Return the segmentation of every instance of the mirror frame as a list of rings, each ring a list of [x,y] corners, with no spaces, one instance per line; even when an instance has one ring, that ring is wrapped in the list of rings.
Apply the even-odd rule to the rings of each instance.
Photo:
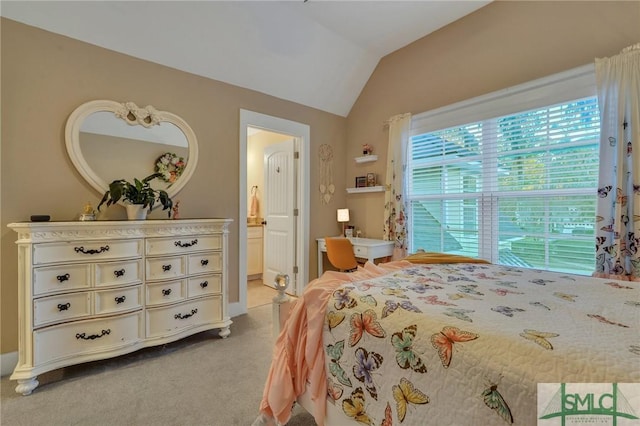
[[[68,118],[65,129],[65,138],[67,152],[76,169],[87,182],[102,195],[108,190],[110,182],[106,182],[91,169],[81,152],[80,145],[80,129],[85,119],[92,113],[104,111],[113,112],[116,117],[122,119],[129,125],[141,125],[145,128],[149,128],[162,122],[169,122],[178,127],[185,135],[188,145],[188,157],[187,164],[179,179],[165,190],[172,199],[186,184],[190,179],[195,170],[198,160],[198,145],[196,135],[190,126],[180,117],[172,113],[164,111],[159,111],[150,105],[142,108],[131,102],[122,103],[109,100],[93,100],[85,103],[76,108]]]

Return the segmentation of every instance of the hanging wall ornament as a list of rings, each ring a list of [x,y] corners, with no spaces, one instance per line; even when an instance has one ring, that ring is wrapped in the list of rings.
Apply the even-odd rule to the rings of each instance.
[[[319,158],[320,180],[319,189],[322,203],[327,204],[329,203],[335,191],[335,186],[333,183],[333,150],[331,146],[327,144],[322,144],[319,148]]]

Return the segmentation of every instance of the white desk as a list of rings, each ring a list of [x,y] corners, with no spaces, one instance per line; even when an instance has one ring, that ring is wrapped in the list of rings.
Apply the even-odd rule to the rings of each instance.
[[[365,258],[372,263],[376,259],[392,256],[395,242],[382,240],[366,238],[359,238],[355,237],[350,239],[353,246],[355,256],[359,258]],[[319,278],[323,272],[323,252],[326,252],[326,246],[324,238],[317,238],[318,274]]]

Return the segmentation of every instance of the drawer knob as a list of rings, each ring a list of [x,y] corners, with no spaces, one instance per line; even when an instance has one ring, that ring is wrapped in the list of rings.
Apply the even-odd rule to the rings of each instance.
[[[119,297],[115,297],[115,301],[117,305],[118,304],[124,303],[125,299],[126,301],[126,296],[122,295],[124,296]]]
[[[171,294],[172,290],[173,289],[162,289],[162,294],[165,296],[167,296]]]
[[[65,304],[58,304],[57,307],[60,312],[68,310],[70,308],[70,304],[69,302]]]
[[[108,330],[102,330],[101,334],[97,335],[97,334],[88,335],[87,337],[86,333],[77,333],[76,335],[76,339],[90,340],[94,340],[98,338],[100,338],[106,335],[110,334],[111,330],[107,329]]]
[[[185,319],[190,317],[197,313],[199,311],[196,309],[192,309],[191,312],[183,315],[184,314],[179,313],[175,315],[174,314],[174,319]]]
[[[162,268],[164,272],[167,272],[171,270],[172,266],[173,265],[170,264],[166,265],[162,265]]]
[[[83,246],[77,247],[73,248],[77,253],[90,254],[90,255],[102,253],[110,250],[108,245],[105,246],[99,248],[101,249],[91,249],[85,250]]]
[[[191,240],[193,241],[183,243],[182,241],[176,241],[174,244],[176,245],[174,246],[186,248],[196,245],[197,245],[198,241],[197,239]]]
[[[63,275],[59,275],[56,277],[59,282],[61,283],[70,279],[70,275],[71,274],[67,273]]]
[[[208,259],[202,259],[200,262],[203,267],[208,265],[209,261]]]
[[[125,270],[124,268],[119,270],[114,270],[114,275],[117,277],[121,277],[125,274]]]
[[[203,288],[203,289],[207,287],[208,285],[208,281],[205,281],[200,283],[201,288]]]

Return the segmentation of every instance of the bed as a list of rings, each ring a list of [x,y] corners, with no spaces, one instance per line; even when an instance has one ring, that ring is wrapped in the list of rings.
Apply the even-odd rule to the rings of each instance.
[[[620,281],[489,264],[473,259],[434,255],[376,265],[369,263],[352,273],[327,272],[310,284],[291,310],[274,348],[272,364],[265,386],[259,415],[254,425],[287,424],[293,403],[297,400],[313,415],[318,425],[390,425],[497,424],[531,425],[537,423],[538,414],[537,387],[538,383],[640,383],[640,288],[637,282]]]

